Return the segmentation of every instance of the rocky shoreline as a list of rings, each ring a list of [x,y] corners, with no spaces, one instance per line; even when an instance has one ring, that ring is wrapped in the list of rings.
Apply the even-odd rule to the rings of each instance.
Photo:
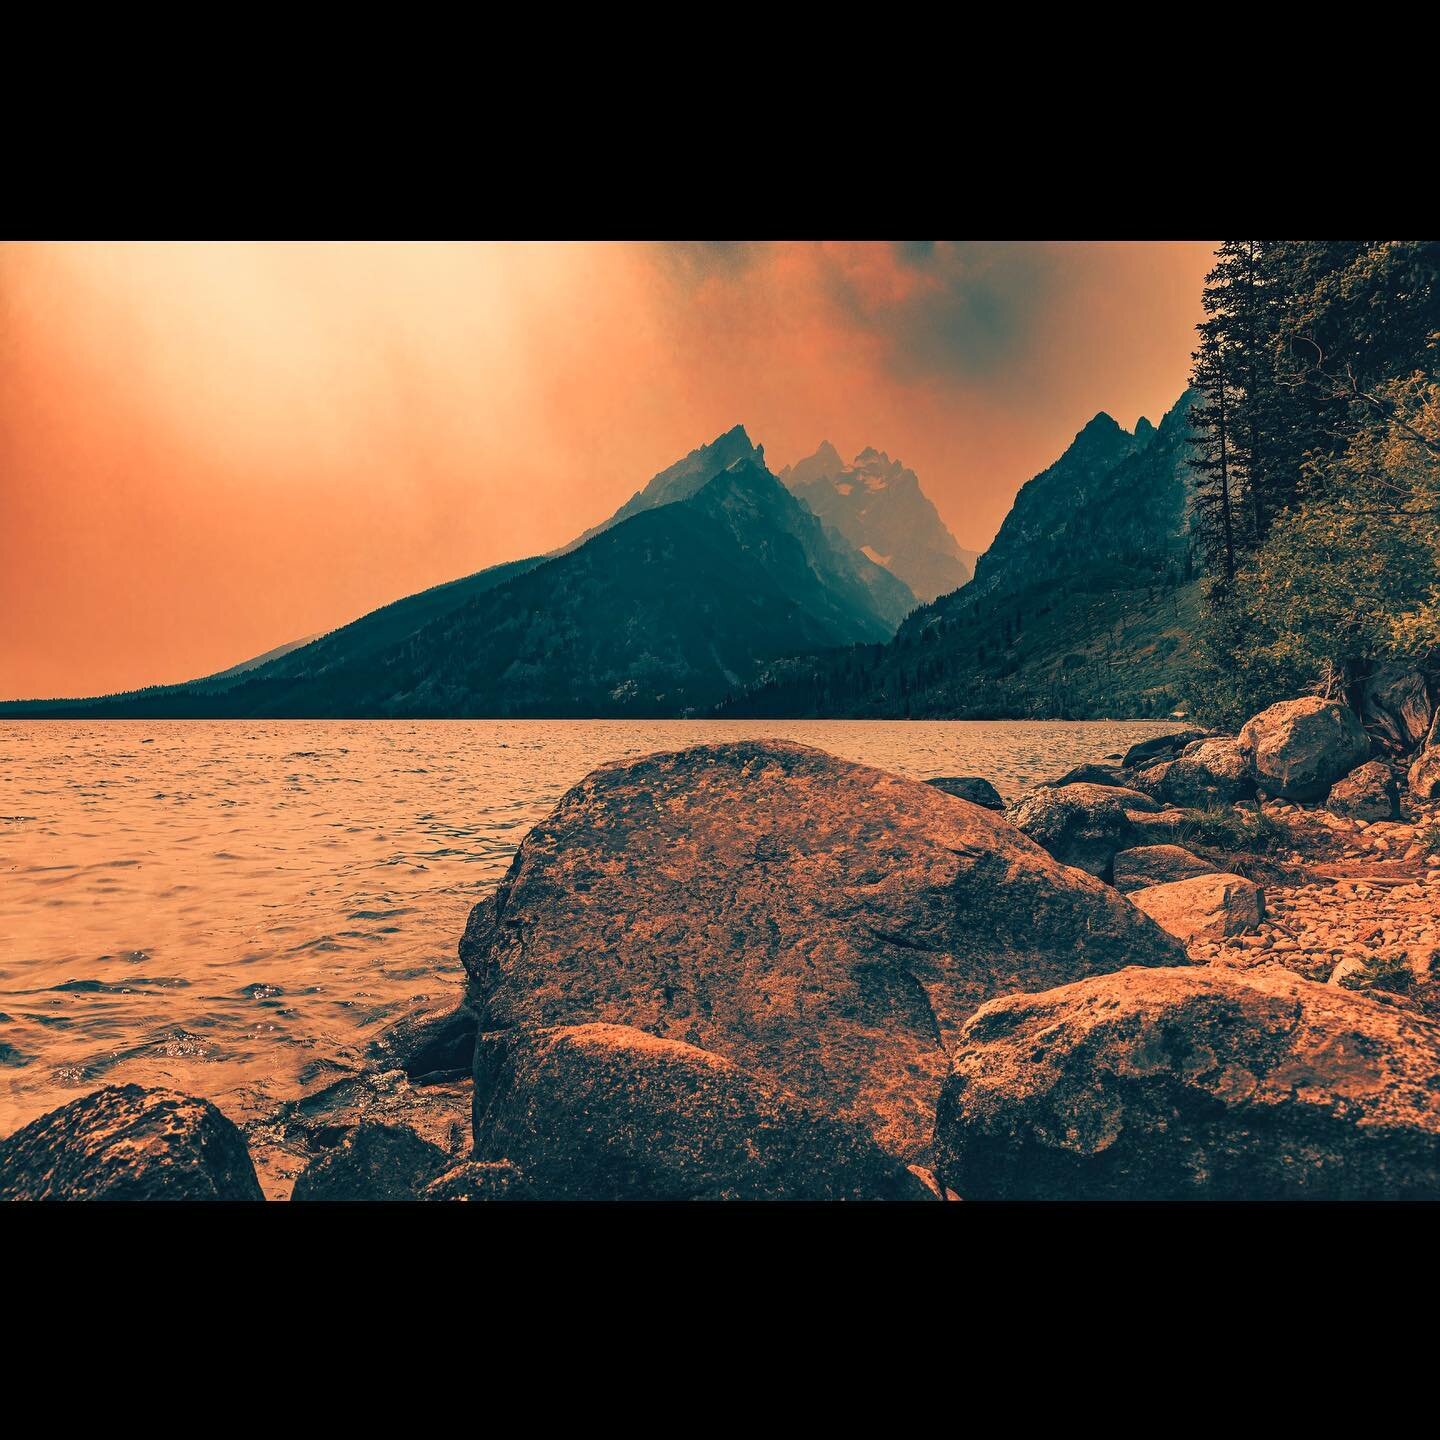
[[[593,771],[526,837],[501,888],[475,907],[459,946],[469,988],[459,1011],[402,1020],[372,1045],[373,1068],[294,1100],[245,1136],[209,1102],[139,1086],[107,1087],[48,1114],[0,1142],[0,1199],[258,1199],[294,1183],[293,1200],[1437,1198],[1440,1189],[1440,718],[1427,677],[1390,666],[1343,702],[1307,697],[1269,707],[1232,737],[1189,731],[1147,742],[1040,786],[1008,807],[981,776],[912,781],[787,742],[737,742],[645,757]],[[293,1175],[265,1171],[278,1153],[297,1156]]]

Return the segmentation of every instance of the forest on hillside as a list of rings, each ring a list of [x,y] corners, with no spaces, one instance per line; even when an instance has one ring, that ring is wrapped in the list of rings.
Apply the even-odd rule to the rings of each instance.
[[[1207,281],[1192,383],[1197,391],[1196,528],[1206,565],[1205,601],[1195,690],[1204,719],[1233,723],[1274,700],[1305,691],[1340,694],[1370,665],[1389,658],[1431,670],[1440,659],[1440,241],[1252,241],[1225,241]]]

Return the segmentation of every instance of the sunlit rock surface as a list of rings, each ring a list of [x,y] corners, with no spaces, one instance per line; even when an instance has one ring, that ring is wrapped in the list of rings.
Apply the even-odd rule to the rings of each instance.
[[[172,1091],[128,1085],[100,1089],[41,1117],[0,1143],[0,1200],[207,1201],[259,1201],[263,1198],[245,1141],[237,1127],[209,1102]]]
[[[925,785],[790,743],[755,741],[692,748],[603,767],[572,789],[526,839],[498,893],[474,912],[460,947],[482,1031],[525,1025],[622,1024],[711,1051],[780,1086],[823,1113],[864,1126],[892,1153],[912,1161],[928,1152],[936,1094],[948,1066],[946,1051],[973,1010],[994,995],[1038,989],[1126,966],[1183,964],[1182,948],[1105,884],[1059,864],[1000,817]]]
[[[1003,998],[983,1008],[964,1029],[936,1116],[936,1170],[942,1183],[971,1199],[1436,1199],[1440,1194],[1440,1027],[1411,1013],[1270,966],[1248,972],[1203,968],[1123,971],[1038,994]]]

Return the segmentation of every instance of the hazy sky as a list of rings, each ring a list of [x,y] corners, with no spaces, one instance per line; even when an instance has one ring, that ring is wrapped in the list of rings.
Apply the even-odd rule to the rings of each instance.
[[[94,694],[194,677],[347,620],[397,597],[499,561],[552,549],[611,512],[656,471],[740,421],[777,469],[830,439],[846,457],[871,444],[910,465],[963,545],[984,548],[1021,483],[1053,460],[1098,409],[1130,428],[1141,413],[1156,419],[1182,392],[1212,242],[843,244],[0,244],[0,698]]]

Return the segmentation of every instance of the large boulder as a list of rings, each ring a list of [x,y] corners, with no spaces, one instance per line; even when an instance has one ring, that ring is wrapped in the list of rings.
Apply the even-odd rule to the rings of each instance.
[[[46,1114],[0,1142],[0,1200],[209,1201],[262,1201],[263,1196],[246,1143],[239,1129],[210,1102],[166,1089],[150,1089],[132,1085],[105,1087]]]
[[[1396,819],[1399,815],[1398,787],[1390,769],[1383,761],[1373,760],[1364,763],[1333,784],[1326,802],[1326,810],[1339,817],[1371,821]]]
[[[1116,889],[1123,893],[1188,879],[1217,872],[1216,866],[1178,845],[1164,843],[1131,848],[1118,853],[1115,858],[1113,880]]]
[[[1417,671],[1394,663],[1380,664],[1359,686],[1357,701],[1362,721],[1378,732],[1382,740],[1394,750],[1409,751],[1423,741],[1433,721],[1435,714],[1424,675]]]
[[[1185,942],[1206,938],[1221,938],[1253,931],[1263,918],[1263,892],[1248,878],[1224,872],[1202,875],[1136,890],[1128,896],[1134,904],[1170,934]]]
[[[1192,742],[1206,738],[1206,732],[1198,730],[1186,730],[1160,736],[1132,745],[1123,755],[1122,766],[1127,769],[1145,766],[1163,759],[1172,758]]]
[[[515,1029],[482,1035],[476,1054],[475,1135],[477,1156],[511,1157],[541,1198],[575,1200],[760,1200],[929,1199],[932,1193],[902,1162],[879,1148],[863,1128],[834,1121],[721,1056],[625,1026],[593,1024],[569,1027]]]
[[[421,1190],[451,1164],[451,1157],[439,1147],[428,1142],[406,1127],[364,1121],[351,1128],[339,1143],[308,1165],[297,1180],[290,1198],[294,1201],[406,1201],[418,1198]]]
[[[893,1153],[917,1160],[926,1152],[949,1040],[985,999],[1133,964],[1178,964],[1181,947],[1107,887],[1058,863],[1002,819],[924,784],[779,741],[746,741],[638,758],[597,770],[566,794],[549,817],[530,830],[496,896],[473,911],[460,949],[483,1030],[607,1021],[697,1045],[787,1089],[818,1110],[865,1126]]]
[[[1226,737],[1215,737],[1194,742],[1166,766],[1156,791],[1158,798],[1173,805],[1190,808],[1226,805],[1252,798],[1255,793],[1255,783],[1251,773],[1248,755],[1237,740]]]
[[[1132,829],[1126,812],[1127,806],[1143,811],[1160,809],[1158,803],[1142,793],[1123,788],[1081,783],[1055,788],[1041,787],[1025,795],[1005,812],[1008,820],[1060,862],[1099,877],[1109,877],[1115,854],[1132,842]]]
[[[924,782],[945,793],[991,810],[1004,811],[1005,802],[992,783],[981,777],[961,776],[957,777],[933,777]]]
[[[1332,784],[1368,757],[1371,742],[1353,711],[1338,702],[1310,696],[1275,704],[1249,720],[1240,732],[1239,741],[1246,752],[1256,784],[1270,793],[1300,802],[1322,799]]]
[[[1440,1199],[1440,1027],[1406,1011],[1266,965],[1257,969],[1127,970],[1039,994],[1008,997],[988,1004],[966,1025],[937,1112],[935,1147],[938,1179],[966,1199],[1160,1200],[1165,1199]]]

